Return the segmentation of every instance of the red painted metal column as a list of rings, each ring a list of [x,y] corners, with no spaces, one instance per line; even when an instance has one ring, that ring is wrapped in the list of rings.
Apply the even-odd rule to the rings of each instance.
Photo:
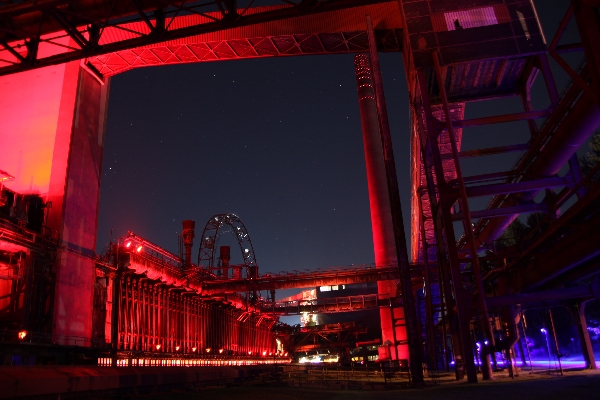
[[[123,320],[122,330],[123,328],[124,342],[123,350],[129,350],[131,341],[130,330],[132,325],[131,316],[131,300],[130,296],[131,290],[131,277],[127,277],[125,290],[124,297],[124,311],[122,322]]]
[[[455,134],[452,125],[448,102],[442,77],[441,69],[437,52],[433,51],[433,59],[443,108],[454,161],[457,179],[459,183],[460,202],[461,210],[465,217],[464,223],[465,229],[464,229],[471,252],[471,258],[476,286],[478,291],[477,296],[478,304],[481,315],[481,323],[484,334],[489,344],[482,345],[481,360],[482,364],[481,366],[483,379],[492,379],[492,371],[489,356],[493,351],[495,343],[494,335],[489,322],[489,318],[485,301],[485,292],[481,275],[481,270],[473,231],[468,200],[459,157]]]
[[[383,152],[376,104],[369,59],[367,55],[360,54],[355,57],[355,64],[365,157],[369,196],[375,263],[377,267],[397,265],[397,262],[391,217],[391,211],[383,156]],[[380,313],[382,332],[382,343],[395,343],[392,315],[389,308],[381,308]],[[378,281],[378,294],[395,297],[397,293],[397,281]],[[392,359],[403,358],[408,358],[407,351],[399,356],[395,350],[389,355]],[[379,358],[384,358],[381,353]]]
[[[207,342],[206,329],[206,322],[207,318],[206,307],[204,302],[202,302],[201,307],[201,332],[200,349],[201,353],[206,347]]]
[[[438,187],[439,202],[437,208],[431,210],[437,214],[441,214],[436,227],[436,240],[440,249],[438,259],[441,264],[446,262],[442,259],[447,251],[449,267],[448,274],[444,278],[446,300],[452,305],[449,287],[449,279],[452,278],[452,283],[454,296],[455,310],[448,309],[448,315],[452,321],[453,316],[456,316],[456,328],[451,330],[457,335],[453,337],[453,350],[455,354],[455,360],[459,354],[464,363],[469,382],[477,382],[477,377],[470,337],[470,328],[466,295],[463,287],[459,260],[456,245],[456,241],[450,213],[452,202],[449,198],[438,142],[438,131],[435,126],[426,83],[425,71],[421,68],[417,73],[418,83],[421,94],[421,105],[425,114],[425,122],[427,129],[427,145],[430,151]],[[435,188],[429,191],[431,202],[435,197]],[[462,379],[457,368],[457,378]],[[432,183],[428,176],[428,186]],[[445,240],[447,249],[442,244]],[[443,228],[444,235],[440,234]]]
[[[425,225],[425,217],[423,214],[422,193],[421,193],[418,200],[419,212],[419,222],[421,231],[423,254],[423,273],[425,288],[426,316],[426,321],[427,353],[429,360],[428,366],[433,369],[437,369],[437,360],[435,344],[435,330],[433,318],[433,307],[432,298],[431,279],[429,271],[429,259],[428,255],[429,247],[427,240]]]

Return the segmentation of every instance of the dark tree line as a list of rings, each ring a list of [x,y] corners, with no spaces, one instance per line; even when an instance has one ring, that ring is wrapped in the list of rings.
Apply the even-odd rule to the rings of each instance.
[[[590,149],[584,157],[580,157],[580,162],[583,174],[586,175],[600,162],[600,131],[596,131],[593,135],[589,143]],[[600,182],[600,171],[593,175],[592,180],[596,182]]]

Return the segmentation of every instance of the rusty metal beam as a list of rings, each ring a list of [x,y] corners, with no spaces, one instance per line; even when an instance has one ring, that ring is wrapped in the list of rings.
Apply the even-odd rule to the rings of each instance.
[[[304,300],[284,302],[268,303],[261,304],[258,308],[260,312],[272,315],[295,315],[305,313],[332,313],[358,311],[392,306],[401,308],[402,304],[399,298],[392,298],[385,296],[380,296],[376,294],[368,295],[341,297],[312,300]]]
[[[600,256],[600,222],[600,213],[596,213],[592,218],[586,219],[578,224],[572,225],[569,233],[536,257],[531,259],[523,267],[514,269],[511,275],[511,283],[515,291],[533,290],[586,262]]]
[[[459,197],[461,210],[463,210],[465,217],[464,222],[465,234],[467,238],[467,242],[471,250],[471,257],[477,292],[476,298],[481,316],[481,323],[484,335],[489,343],[488,345],[483,345],[481,353],[481,363],[482,377],[484,380],[492,378],[492,373],[491,366],[488,355],[491,353],[491,349],[495,343],[495,338],[489,322],[489,318],[484,298],[485,294],[473,231],[467,193],[459,158],[457,141],[452,124],[452,120],[447,97],[441,71],[439,56],[436,50],[432,52],[435,73],[440,91],[445,117],[447,131],[449,136],[458,186]],[[473,354],[465,353],[471,360],[465,360],[468,364],[472,360]],[[456,247],[456,242],[451,244]]]
[[[473,211],[472,210],[470,214],[472,218],[486,218],[516,214],[538,212],[547,212],[549,207],[545,204],[533,203],[519,206]],[[461,220],[465,218],[464,213],[460,212],[452,215],[452,220],[457,221]]]
[[[461,151],[458,153],[460,158],[466,158],[483,156],[499,154],[510,152],[514,152],[521,151],[528,149],[529,145],[527,144],[518,144],[514,145],[501,146],[481,149],[468,150],[466,151]],[[441,155],[443,160],[452,159],[452,154],[449,153]]]
[[[594,282],[594,283],[587,285],[563,288],[560,289],[528,293],[491,297],[486,297],[486,304],[490,307],[497,307],[548,301],[557,300],[592,298],[600,298],[600,282]]]
[[[165,30],[158,34],[150,34],[123,40],[91,48],[86,48],[39,59],[34,59],[0,68],[0,76],[67,62],[128,49],[147,46],[152,44],[161,43],[196,35],[249,26],[291,18],[319,14],[326,12],[341,10],[355,7],[388,2],[390,0],[326,0],[310,8],[286,7],[242,15],[234,19],[228,18],[175,29]],[[124,12],[126,16],[137,14],[137,10],[133,9]],[[102,29],[107,26],[114,26],[109,23],[105,25],[98,25],[98,29]]]
[[[466,192],[468,197],[477,197],[511,193],[526,192],[548,188],[560,187],[574,184],[572,178],[568,176],[563,177],[556,177],[534,180],[523,181],[514,183],[509,183],[486,185],[467,187]]]
[[[436,126],[428,93],[426,73],[421,68],[417,72],[417,83],[421,95],[420,104],[415,104],[420,113],[421,107],[425,115],[424,125],[427,131],[421,129],[419,133],[423,142],[431,153],[432,164],[437,182],[439,198],[438,206],[435,210],[435,217],[439,223],[436,227],[436,240],[438,244],[440,258],[448,257],[448,270],[444,276],[445,296],[448,302],[454,297],[455,311],[447,307],[448,315],[457,319],[458,323],[451,327],[454,357],[460,356],[464,361],[469,382],[477,382],[477,378],[470,334],[470,319],[468,312],[466,293],[456,283],[462,280],[454,230],[451,219],[450,211],[452,204],[445,178],[438,142],[439,131]],[[430,201],[435,198],[435,186],[429,190]],[[428,177],[428,186],[434,182]],[[444,242],[447,246],[447,252],[444,246]],[[450,279],[453,284],[450,289]],[[429,169],[426,173],[432,173]]]
[[[551,114],[551,110],[538,110],[540,111],[535,111],[501,115],[477,118],[464,120],[452,121],[452,126],[456,128],[461,128],[492,124],[521,121],[526,120],[531,120],[545,117]]]
[[[397,265],[388,267],[378,268],[371,267],[358,268],[328,272],[322,272],[318,271],[311,273],[304,274],[275,276],[265,276],[249,280],[208,280],[201,283],[201,295],[208,295],[239,292],[297,288],[312,288],[322,286],[326,286],[348,284],[383,281],[388,280],[395,280],[399,279],[399,273]],[[416,268],[412,269],[416,272]]]

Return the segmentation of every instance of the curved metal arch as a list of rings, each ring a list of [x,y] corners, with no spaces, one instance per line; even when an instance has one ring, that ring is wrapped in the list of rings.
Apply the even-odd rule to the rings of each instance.
[[[215,215],[209,219],[204,229],[200,243],[200,248],[198,258],[198,266],[203,269],[209,269],[215,266],[216,254],[215,249],[219,230],[225,225],[229,225],[232,229],[236,236],[244,261],[245,267],[257,267],[255,255],[248,231],[239,217],[231,212],[227,214],[219,214]]]

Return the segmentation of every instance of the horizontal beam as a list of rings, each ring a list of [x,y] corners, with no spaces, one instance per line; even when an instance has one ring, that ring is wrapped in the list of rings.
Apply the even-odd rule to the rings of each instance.
[[[570,287],[553,290],[539,292],[492,297],[486,297],[486,304],[490,307],[506,306],[518,304],[522,304],[547,301],[556,300],[560,300],[578,298],[593,297],[600,298],[600,283],[596,282],[583,286]]]
[[[322,286],[326,286],[373,282],[388,280],[399,280],[399,267],[390,267],[376,268],[374,267],[321,272],[319,271],[303,274],[295,274],[272,276],[264,276],[251,280],[247,279],[241,280],[208,280],[201,283],[201,295],[212,295],[239,292],[286,289],[297,288],[313,288]],[[414,273],[420,275],[420,268]]]
[[[534,180],[511,183],[507,183],[467,187],[466,189],[468,197],[478,197],[512,193],[524,192],[564,186],[573,184],[572,179],[571,177],[556,177]]]
[[[462,120],[452,121],[452,126],[458,128],[463,128],[483,125],[503,123],[512,122],[542,118],[550,115],[552,110],[537,110],[539,111],[534,111],[510,114],[501,115]]]
[[[361,6],[385,3],[390,0],[328,0],[310,8],[288,7],[259,12],[238,17],[234,20],[226,19],[203,23],[164,31],[159,35],[144,35],[134,38],[88,48],[68,52],[35,60],[33,63],[23,62],[0,68],[0,76],[63,63],[134,48],[147,46],[192,36],[265,23],[291,18],[319,14],[326,12],[335,11]]]
[[[507,178],[510,176],[515,174],[514,171],[504,171],[502,172],[498,172],[486,174],[476,175],[464,177],[463,179],[465,183],[469,183],[487,181],[503,179]],[[456,179],[448,183],[452,186],[454,181],[457,183]]]
[[[524,151],[528,149],[528,144],[518,144],[512,145],[493,147],[489,148],[478,149],[463,151],[459,152],[459,158],[466,158],[483,156],[499,154],[510,152]],[[442,160],[448,159],[452,159],[453,157],[451,153],[446,153],[441,155]]]
[[[545,204],[532,203],[534,204],[529,204],[511,207],[505,207],[486,210],[470,211],[471,218],[488,218],[511,215],[524,213],[541,212],[547,212],[549,207]],[[455,221],[461,220],[465,217],[463,213],[457,213],[452,215],[452,220]]]
[[[572,43],[570,44],[560,45],[556,46],[555,52],[559,53],[567,53],[574,52],[583,51],[583,47],[582,43]]]
[[[383,307],[401,307],[401,302],[400,298],[381,297],[376,294],[368,295],[353,296],[330,298],[311,300],[303,300],[284,302],[268,303],[262,304],[258,307],[261,313],[265,313],[275,315],[296,315],[304,313],[332,313],[358,311]]]

